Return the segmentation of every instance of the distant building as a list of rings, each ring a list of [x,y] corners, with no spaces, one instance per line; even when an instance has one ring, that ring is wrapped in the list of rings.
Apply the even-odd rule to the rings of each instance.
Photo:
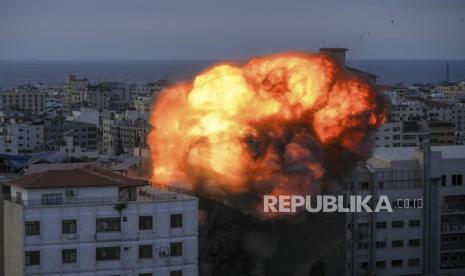
[[[128,93],[129,101],[131,101],[138,96],[151,95],[154,91],[158,91],[162,88],[154,82],[127,82],[126,85]]]
[[[152,96],[151,95],[149,96],[138,96],[132,99],[132,106],[138,111],[142,113],[148,113],[150,110],[153,100]]]
[[[81,106],[91,108],[93,108],[99,111],[104,110],[112,109],[112,98],[111,91],[107,88],[101,85],[91,85],[93,86],[88,86],[88,88],[85,95],[86,95]]]
[[[422,121],[421,124],[428,130],[429,145],[433,146],[448,145],[453,145],[456,143],[455,128],[454,123],[441,121]]]
[[[79,143],[76,143],[73,136],[68,136],[64,133],[64,145],[63,145],[59,147],[59,151],[63,153],[68,159],[72,158],[76,158],[78,159],[82,158],[97,159],[99,156],[99,152],[98,152],[95,147],[94,150],[89,150],[86,148],[79,145]]]
[[[0,94],[0,105],[3,108],[16,109],[36,113],[41,112],[44,108],[45,103],[45,99],[47,95],[47,92],[40,90],[38,90],[28,84],[23,86],[18,86],[15,90],[1,91]]]
[[[38,124],[23,124],[11,123],[3,126],[2,131],[0,137],[0,153],[8,154],[13,155],[24,154],[28,154],[33,152],[37,152],[43,149],[44,143],[44,129],[42,125]]]
[[[113,120],[103,120],[102,126],[103,144],[103,152],[112,155],[119,155],[124,153],[129,154],[133,154],[135,147],[142,147],[147,145],[147,136],[150,130],[147,123],[147,114],[141,113],[137,111],[125,111],[127,112],[117,115]]]
[[[6,267],[13,273],[3,275],[40,275],[44,276],[59,275],[124,275],[197,276],[198,267],[197,199],[191,196],[155,189],[147,185],[145,181],[125,177],[97,167],[88,166],[74,169],[47,171],[10,181],[3,188],[3,197],[9,198],[8,209],[15,209],[6,214],[9,218],[3,218],[14,231],[8,231],[9,241],[0,244],[5,255]],[[20,267],[22,274],[17,274]]]
[[[340,65],[344,67],[345,71],[348,75],[352,75],[360,77],[364,79],[369,83],[374,86],[376,83],[377,76],[371,73],[360,70],[346,65],[346,52],[349,50],[346,48],[320,48],[319,51],[326,54],[330,56]]]
[[[53,149],[57,151],[59,146],[64,145],[64,141],[63,137],[64,135],[73,137],[74,144],[91,151],[97,150],[97,137],[98,133],[97,126],[94,124],[84,122],[64,120],[66,119],[62,116],[58,115],[53,117],[45,118],[40,121],[44,128],[44,138],[45,144],[48,148]]]
[[[411,120],[413,121],[387,122],[380,126],[375,133],[374,138],[374,145],[377,147],[416,147],[423,143],[428,143],[433,146],[448,145],[455,145],[456,143],[455,125],[449,122],[439,121]]]
[[[65,82],[64,89],[65,90],[64,105],[65,110],[69,112],[70,111],[75,109],[79,109],[81,103],[85,101],[87,97],[87,88],[90,82],[86,79],[79,79],[74,75],[69,75]]]
[[[123,111],[127,108],[130,101],[130,97],[128,91],[127,92],[127,87],[125,82],[103,82],[99,84],[104,88],[110,91],[111,99],[111,109],[119,112]]]

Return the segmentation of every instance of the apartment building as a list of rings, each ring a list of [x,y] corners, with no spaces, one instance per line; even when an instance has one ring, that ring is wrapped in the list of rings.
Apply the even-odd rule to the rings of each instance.
[[[424,128],[416,121],[404,121],[400,122],[388,122],[380,126],[377,130],[374,135],[374,142],[376,147],[409,147],[416,146],[420,143],[428,139],[428,131]]]
[[[433,146],[446,145],[454,145],[456,142],[455,128],[455,124],[450,122],[440,121],[421,121],[420,124],[422,124],[424,128],[428,131],[429,144]]]
[[[36,152],[43,148],[44,140],[44,129],[42,125],[36,124],[23,124],[11,123],[5,125],[1,127],[0,142],[0,153],[12,155],[25,154]]]
[[[112,109],[112,93],[110,89],[101,85],[91,85],[93,86],[88,86],[88,88],[86,92],[86,96],[84,102],[82,106],[93,108],[100,111],[103,110],[108,109]]]
[[[127,82],[126,84],[129,100],[131,101],[138,96],[149,95],[151,95],[153,91],[159,91],[162,87],[156,83],[152,82]]]
[[[148,186],[146,181],[128,178],[98,167],[86,166],[72,169],[46,171],[9,181],[3,188],[3,195],[19,206],[21,213],[13,219],[16,225],[15,234],[22,235],[22,256],[24,264],[21,269],[24,275],[105,275],[146,276],[150,275],[171,276],[197,276],[197,201],[195,197],[156,189]],[[8,250],[17,250],[21,243],[10,243]]]
[[[152,96],[150,95],[146,95],[148,96],[138,96],[132,99],[132,106],[138,111],[142,113],[148,113],[150,110],[153,100]]]
[[[136,147],[146,146],[146,138],[150,130],[147,123],[147,114],[136,111],[129,111],[129,110],[123,113],[115,115],[114,119],[110,120],[103,120],[102,124],[103,152],[110,154],[118,154],[126,153],[133,154],[135,146]]]
[[[41,119],[40,122],[44,128],[44,139],[46,146],[52,149],[58,149],[59,146],[64,145],[64,136],[73,136],[73,143],[91,151],[97,150],[97,127],[95,124],[84,122],[67,120],[61,115]]]
[[[363,195],[372,195],[376,198],[386,194],[394,208],[393,212],[367,213],[352,213],[347,216],[347,275],[465,275],[465,269],[465,199],[465,185],[463,178],[465,163],[465,146],[424,146],[420,148],[411,147],[397,148],[376,148],[371,158],[354,172],[350,186],[350,194]]]
[[[15,90],[0,91],[0,105],[3,108],[18,109],[23,111],[27,111],[35,113],[41,112],[44,108],[45,104],[45,99],[47,95],[46,91],[36,89],[32,86],[28,85],[19,86]]]
[[[70,111],[74,109],[79,108],[81,103],[85,101],[87,97],[87,88],[90,82],[86,79],[79,79],[74,75],[69,75],[65,81],[64,90],[65,90],[64,105],[65,110]]]
[[[434,88],[434,91],[438,92],[445,96],[445,98],[451,99],[464,100],[465,98],[465,82],[454,83],[451,82],[438,86]]]

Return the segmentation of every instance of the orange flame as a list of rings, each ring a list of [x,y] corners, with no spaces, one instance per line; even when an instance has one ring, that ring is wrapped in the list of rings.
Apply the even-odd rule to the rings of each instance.
[[[148,140],[154,165],[151,178],[152,182],[170,185],[192,185],[200,183],[215,193],[234,192],[246,192],[252,189],[265,189],[269,192],[278,194],[293,192],[308,194],[315,193],[319,189],[315,183],[325,175],[324,148],[337,144],[342,150],[361,155],[367,132],[380,124],[385,117],[372,87],[360,78],[346,74],[343,69],[328,56],[323,54],[303,54],[289,53],[253,59],[243,66],[223,64],[212,67],[196,77],[192,84],[177,84],[166,89],[153,105],[150,120],[152,127]]]

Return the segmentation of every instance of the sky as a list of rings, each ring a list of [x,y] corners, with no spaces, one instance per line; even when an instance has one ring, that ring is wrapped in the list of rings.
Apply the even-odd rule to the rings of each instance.
[[[0,0],[0,59],[240,59],[248,57],[285,51],[314,51],[322,47],[349,47],[348,57],[354,59],[465,59],[465,0],[394,0],[384,1],[362,0],[237,0],[231,1],[219,0],[42,0]]]

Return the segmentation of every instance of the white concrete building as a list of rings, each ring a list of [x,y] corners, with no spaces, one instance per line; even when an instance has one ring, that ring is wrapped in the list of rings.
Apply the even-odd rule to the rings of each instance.
[[[38,151],[43,145],[44,141],[44,130],[42,125],[32,124],[22,124],[12,123],[4,126],[0,138],[0,153],[10,154],[11,155],[26,154]]]
[[[380,126],[377,130],[374,135],[374,145],[377,147],[414,147],[425,141],[429,140],[429,130],[421,125],[419,121],[404,121],[402,122],[388,122]]]
[[[465,172],[465,146],[439,146],[430,148],[426,147],[421,150],[413,147],[397,148],[376,148],[364,167],[359,168],[354,174],[350,187],[351,194],[364,195],[372,195],[376,198],[382,195],[387,195],[394,208],[394,212],[366,213],[353,213],[348,215],[347,240],[347,275],[465,275],[465,183],[463,179]]]
[[[126,82],[127,92],[128,90],[129,100],[131,101],[137,97],[137,96],[150,95],[151,95],[154,90],[159,90],[160,88],[156,83],[152,82]]]
[[[97,167],[88,166],[64,170],[53,170],[30,175],[8,182],[8,188],[2,188],[11,196],[11,201],[19,203],[22,207],[22,217],[18,217],[25,229],[14,229],[20,233],[24,233],[24,275],[100,275],[143,276],[147,275],[168,276],[197,276],[197,199],[191,196],[151,188],[145,181],[128,178]]]

